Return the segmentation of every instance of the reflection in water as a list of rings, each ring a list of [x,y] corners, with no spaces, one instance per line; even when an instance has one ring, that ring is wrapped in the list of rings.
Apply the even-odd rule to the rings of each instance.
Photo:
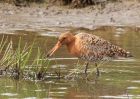
[[[125,99],[140,98],[140,72],[139,74],[140,68],[140,34],[140,30],[139,28],[131,27],[101,27],[103,28],[98,28],[95,30],[74,29],[73,31],[79,32],[84,31],[95,34],[104,38],[124,48],[129,50],[134,56],[134,59],[129,59],[125,60],[123,59],[111,61],[111,62],[104,64],[100,67],[101,73],[102,71],[101,76],[97,79],[95,79],[95,75],[93,72],[89,78],[89,80],[85,79],[82,73],[75,73],[74,75],[74,79],[59,79],[56,77],[52,78],[50,77],[53,75],[56,76],[54,72],[59,71],[62,76],[66,76],[73,71],[76,67],[77,62],[77,58],[74,58],[68,54],[67,50],[63,47],[50,59],[51,61],[51,65],[48,71],[53,73],[49,75],[45,81],[29,81],[21,80],[17,81],[7,77],[1,77],[0,80],[1,89],[0,90],[0,99],[15,98],[20,99],[18,98],[33,99],[39,98],[52,99],[63,99],[61,98],[70,99]],[[17,41],[19,40],[19,36],[23,37],[24,42],[32,42],[35,37],[37,39],[35,48],[34,46],[34,51],[36,54],[36,50],[39,45],[42,49],[42,51],[46,51],[46,54],[49,49],[53,47],[57,40],[57,38],[53,36],[55,35],[59,35],[60,34],[56,31],[57,32],[47,31],[46,35],[44,31],[43,33],[41,34],[46,36],[40,36],[40,34],[35,32],[24,31],[17,31],[17,32],[16,34],[7,34],[8,38],[13,40],[14,46],[15,47],[17,47]],[[78,72],[83,72],[83,67],[82,66],[85,62],[80,61],[79,65],[82,67]],[[94,68],[94,64],[90,64],[90,68],[89,73],[91,70],[91,68]],[[2,35],[0,35],[0,38],[2,38]],[[21,32],[20,33],[19,35],[18,32]]]

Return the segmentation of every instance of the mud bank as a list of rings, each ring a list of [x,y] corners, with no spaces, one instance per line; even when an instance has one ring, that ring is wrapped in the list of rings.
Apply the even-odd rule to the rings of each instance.
[[[40,29],[44,29],[47,27],[83,27],[91,29],[93,29],[97,26],[101,26],[105,25],[109,26],[112,25],[131,26],[135,26],[139,27],[140,25],[140,3],[134,1],[132,2],[112,3],[107,4],[105,8],[103,9],[102,9],[98,6],[99,7],[92,6],[80,9],[69,9],[66,7],[62,7],[50,6],[46,7],[42,6],[22,7],[17,7],[7,4],[0,4],[0,32],[3,33],[15,30],[20,30],[33,29],[31,30]]]

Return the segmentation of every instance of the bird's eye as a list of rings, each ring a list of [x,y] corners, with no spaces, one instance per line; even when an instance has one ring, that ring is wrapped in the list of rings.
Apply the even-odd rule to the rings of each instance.
[[[62,39],[65,40],[67,38],[65,37]]]

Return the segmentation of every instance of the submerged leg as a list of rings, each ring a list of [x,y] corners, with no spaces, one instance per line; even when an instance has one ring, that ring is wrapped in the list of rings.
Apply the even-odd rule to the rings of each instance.
[[[85,68],[85,74],[87,77],[87,71],[89,63],[87,61]]]
[[[97,63],[95,63],[96,69],[96,74],[98,78],[100,75],[100,71],[99,71]]]

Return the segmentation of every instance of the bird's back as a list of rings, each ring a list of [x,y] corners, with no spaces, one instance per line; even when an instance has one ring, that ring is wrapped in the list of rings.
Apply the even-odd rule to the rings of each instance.
[[[85,33],[80,33],[74,36],[76,37],[80,40],[78,40],[78,44],[81,44],[79,45],[78,45],[80,49],[80,53],[79,58],[90,61],[97,61],[115,58],[122,57],[127,57],[131,56],[130,53],[123,49],[118,46],[114,45],[108,41],[106,40],[104,40],[104,39],[94,35]]]

